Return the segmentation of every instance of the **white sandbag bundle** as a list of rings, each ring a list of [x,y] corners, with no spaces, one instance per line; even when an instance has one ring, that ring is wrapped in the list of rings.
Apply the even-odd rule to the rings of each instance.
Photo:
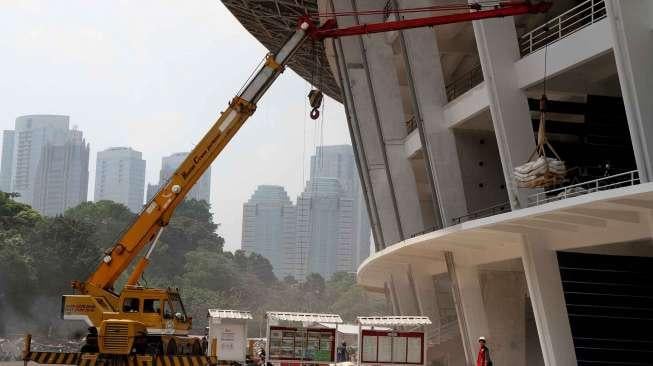
[[[538,158],[521,165],[514,168],[513,175],[515,181],[519,187],[528,188],[548,187],[564,179],[567,171],[564,162],[555,158],[550,158],[543,156],[539,156]]]
[[[544,94],[540,101],[540,120],[537,138],[537,145],[527,162],[514,168],[513,175],[514,180],[518,187],[523,188],[547,188],[560,183],[564,180],[567,173],[566,165],[560,158],[554,148],[550,145],[546,136],[546,120],[545,115],[547,99]],[[547,157],[546,150],[546,146],[555,157]]]

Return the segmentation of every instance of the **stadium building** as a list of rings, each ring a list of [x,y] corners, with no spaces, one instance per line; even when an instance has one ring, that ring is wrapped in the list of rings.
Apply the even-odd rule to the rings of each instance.
[[[653,102],[653,2],[648,0],[555,0],[549,14],[527,15],[306,43],[288,66],[345,106],[358,169],[377,251],[358,267],[358,282],[369,291],[384,294],[396,315],[428,315],[434,323],[428,331],[428,365],[473,365],[479,336],[486,336],[496,365],[649,365],[653,345],[653,284],[653,229]],[[396,10],[462,2],[417,0],[221,0],[248,30],[273,52],[296,26],[296,19],[305,13],[386,10],[379,13],[337,17],[340,26],[430,16],[429,12],[407,13]],[[548,99],[545,135],[553,149],[545,148],[548,157],[565,161],[564,178],[532,184],[517,184],[515,169],[534,159],[540,122],[539,99],[545,91]]]

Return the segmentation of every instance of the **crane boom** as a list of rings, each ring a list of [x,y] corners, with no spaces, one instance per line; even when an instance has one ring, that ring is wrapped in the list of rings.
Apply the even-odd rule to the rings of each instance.
[[[318,27],[306,16],[299,19],[298,26],[294,33],[276,54],[269,53],[264,64],[236,97],[231,102],[212,127],[181,164],[169,180],[157,193],[113,247],[108,250],[97,269],[84,284],[76,282],[74,287],[82,289],[89,286],[108,291],[112,290],[115,281],[146,245],[150,244],[150,249],[137,265],[126,283],[132,285],[136,283],[149,262],[149,257],[163,228],[168,224],[174,210],[181,202],[196,182],[243,124],[254,112],[258,101],[276,79],[283,72],[284,66],[309,35],[312,39],[334,38],[415,28],[531,13],[544,13],[552,6],[549,1],[534,3],[527,1],[504,1],[488,9],[470,7],[470,11],[422,18],[359,25],[343,28],[338,28],[335,18],[328,19],[322,26]]]
[[[154,244],[158,234],[169,221],[175,208],[180,204],[189,191],[243,124],[254,112],[258,101],[282,72],[286,63],[306,38],[309,24],[304,22],[276,54],[268,54],[264,64],[242,90],[229,104],[228,108],[222,112],[216,122],[180,165],[165,185],[163,185],[116,244],[106,252],[103,260],[95,272],[91,275],[85,284],[106,290],[110,290],[120,275],[144,247],[150,243]],[[135,270],[127,284],[133,284],[139,278],[148,258],[144,257]]]

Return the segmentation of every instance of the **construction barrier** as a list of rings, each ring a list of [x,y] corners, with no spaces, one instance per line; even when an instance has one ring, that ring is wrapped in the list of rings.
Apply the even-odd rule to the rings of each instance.
[[[98,353],[75,353],[53,352],[29,352],[24,356],[24,361],[31,361],[40,364],[69,365],[89,366],[112,365],[137,366],[214,366],[218,364],[217,357],[205,356],[181,355],[177,356],[134,355],[119,357],[113,357],[109,359],[102,358]]]

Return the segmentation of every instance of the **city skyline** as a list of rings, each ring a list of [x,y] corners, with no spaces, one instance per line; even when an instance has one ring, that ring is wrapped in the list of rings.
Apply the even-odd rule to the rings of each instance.
[[[260,254],[269,260],[277,277],[282,278],[288,275],[301,280],[311,273],[318,273],[327,279],[336,272],[353,272],[363,260],[369,256],[371,231],[355,163],[351,145],[317,146],[311,158],[310,177],[306,182],[304,189],[294,202],[291,201],[284,187],[280,185],[259,185],[249,199],[243,204],[242,249]]]
[[[175,170],[179,163],[187,156],[188,152],[178,152],[161,157],[162,167],[159,171],[159,181],[152,184],[145,177],[145,167],[149,165],[142,157],[143,153],[128,146],[112,146],[96,152],[93,160],[88,153],[90,142],[87,146],[88,161],[95,163],[95,169],[90,171],[88,162],[85,167],[88,171],[86,179],[87,190],[85,190],[86,198],[80,201],[96,202],[100,200],[109,200],[126,205],[133,212],[138,213],[144,203],[148,201],[158,188],[160,183]],[[126,158],[134,158],[141,161],[134,168],[138,177],[142,174],[143,178],[136,178],[137,182],[129,183],[142,188],[141,193],[129,193],[116,191],[101,193],[98,184],[107,186],[110,182],[106,179],[102,182],[98,175],[102,171],[101,162],[112,158],[119,160]],[[289,201],[292,206],[301,200],[301,196],[311,185],[311,177],[315,176],[319,169],[324,175],[332,171],[329,166],[322,166],[321,156],[324,148],[343,148],[351,150],[351,145],[344,145],[320,146],[314,145],[315,154],[305,160],[309,173],[309,177],[303,191],[298,194],[295,202]],[[211,168],[209,168],[187,197],[198,199],[203,195],[209,195],[212,189],[210,180]],[[6,150],[13,147],[16,134],[14,130],[4,130],[0,152],[0,161],[7,159]],[[360,181],[350,179],[342,182],[345,190],[360,189]],[[83,131],[78,130],[79,126],[76,123],[71,131],[71,136],[77,139],[82,139]],[[5,186],[5,173],[0,173],[0,190],[11,191],[7,188],[11,185]],[[61,127],[68,126],[71,116],[43,115],[46,116],[65,117]],[[227,250],[234,250],[243,248],[243,240],[239,241]],[[355,262],[360,262],[360,250],[352,253]],[[42,209],[43,214],[52,215],[59,214],[63,212],[46,211]],[[137,206],[134,197],[142,197],[142,202]],[[3,163],[0,167],[6,171],[8,165]],[[355,169],[353,157],[349,167]],[[117,154],[126,156],[106,156],[106,154]],[[17,116],[17,120],[24,117],[40,115]],[[125,194],[130,195],[129,199],[121,197]],[[340,169],[336,163],[336,169],[340,175]],[[92,184],[89,177],[95,177]],[[363,250],[369,254],[369,248]],[[256,187],[265,186],[267,184],[261,184]],[[118,167],[108,169],[114,171]],[[35,204],[35,208],[42,207]],[[367,244],[369,247],[369,236]]]
[[[70,114],[71,124],[78,125],[90,145],[89,187],[94,187],[96,153],[109,147],[128,146],[143,153],[143,159],[147,161],[146,182],[157,183],[162,157],[180,151],[190,151],[208,129],[251,72],[268,51],[246,31],[221,2],[202,0],[191,3],[164,3],[144,0],[135,4],[121,2],[89,5],[83,0],[71,0],[63,7],[47,2],[26,0],[18,2],[4,2],[0,18],[6,31],[5,43],[0,43],[0,68],[6,70],[0,90],[4,106],[0,111],[0,130],[11,129],[16,116],[34,113]],[[220,224],[218,231],[226,240],[225,247],[231,251],[240,247],[242,205],[258,184],[283,183],[292,198],[298,195],[308,174],[310,152],[317,143],[332,144],[350,143],[343,107],[329,98],[325,98],[324,122],[310,120],[307,107],[308,83],[288,69],[258,104],[256,112],[212,165],[211,204],[215,222]],[[78,17],[68,11],[72,9],[84,9],[84,17]]]

